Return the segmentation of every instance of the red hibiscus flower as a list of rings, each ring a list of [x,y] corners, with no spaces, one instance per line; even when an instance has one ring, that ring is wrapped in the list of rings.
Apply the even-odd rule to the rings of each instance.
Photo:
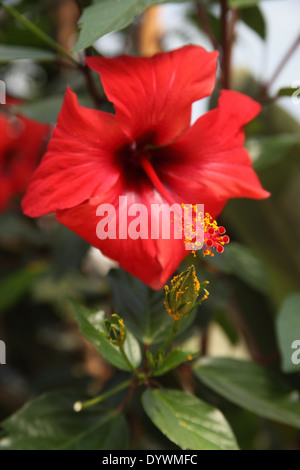
[[[114,104],[116,115],[79,106],[73,92],[68,88],[59,118],[47,151],[34,175],[23,200],[23,211],[32,218],[55,211],[58,220],[120,264],[125,269],[155,289],[160,289],[187,254],[183,239],[112,239],[100,240],[95,233],[99,219],[95,213],[99,204],[110,203],[116,208],[117,216],[127,210],[118,197],[127,195],[127,204],[140,203],[150,209],[151,204],[171,203],[204,204],[205,210],[215,217],[222,209],[228,199],[237,197],[264,198],[270,195],[261,186],[252,166],[250,158],[243,145],[244,139],[243,126],[260,112],[260,106],[248,97],[234,91],[222,91],[218,107],[199,118],[194,125],[190,126],[192,103],[211,94],[214,87],[217,62],[217,52],[208,53],[202,47],[188,46],[168,53],[161,53],[149,58],[136,58],[128,56],[113,58],[88,57],[87,64],[99,73],[107,97]]]
[[[2,113],[0,117],[0,211],[4,211],[9,205],[11,199],[16,195],[20,195],[24,192],[32,174],[37,166],[44,149],[47,138],[50,132],[50,126],[47,124],[43,124],[29,119],[22,115],[12,116]],[[8,99],[7,109],[11,105],[16,104],[16,100]]]

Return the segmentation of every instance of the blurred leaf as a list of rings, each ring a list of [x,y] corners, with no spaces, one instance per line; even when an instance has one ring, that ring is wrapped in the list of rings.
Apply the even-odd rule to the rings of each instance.
[[[122,269],[109,271],[108,279],[111,286],[115,310],[124,320],[129,329],[140,339],[145,343],[156,343],[164,340],[166,334],[170,331],[173,321],[166,311],[163,301],[163,291],[154,291],[147,286],[135,277],[131,276]]]
[[[300,89],[298,88],[300,87],[295,88],[285,87],[287,88],[282,88],[278,91],[277,96],[291,96]]]
[[[78,63],[70,53],[66,50],[58,43],[54,40],[39,27],[36,23],[32,21],[26,16],[21,14],[17,9],[10,5],[6,2],[0,0],[0,4],[6,12],[10,14],[14,18],[24,27],[53,49],[57,51],[61,54],[65,56],[72,62],[78,64]]]
[[[222,40],[222,27],[221,23],[220,18],[207,9],[206,11],[210,26],[214,36],[219,44]]]
[[[60,276],[81,266],[83,261],[90,246],[89,244],[76,234],[62,225],[58,225],[56,229],[52,247],[52,256],[55,275]]]
[[[20,410],[2,423],[5,434],[0,441],[0,449],[19,450],[121,450],[126,447],[128,439],[128,427],[123,416],[114,412],[105,405],[88,408],[79,413],[74,412],[73,405],[78,399],[76,392],[55,391],[42,396],[28,403]]]
[[[121,354],[118,347],[112,344],[107,337],[107,331],[104,323],[105,319],[105,315],[104,311],[92,312],[85,307],[80,305],[74,301],[70,301],[72,307],[75,313],[77,321],[80,327],[80,331],[85,337],[89,341],[94,345],[103,357],[116,367],[123,370],[129,371],[130,369]],[[141,354],[139,345],[137,341],[128,330],[124,345],[124,349],[130,362],[137,367],[141,361]]]
[[[163,290],[157,291],[152,290],[141,281],[121,269],[111,270],[108,277],[111,287],[114,303],[115,311],[124,319],[125,323],[135,336],[146,344],[154,344],[164,341],[171,329],[173,324],[173,320],[166,311],[164,304]],[[192,322],[196,314],[196,309],[192,314],[181,322],[180,329],[182,331]]]
[[[61,109],[64,98],[64,96],[60,95],[54,95],[52,96],[44,97],[38,101],[24,103],[23,105],[18,106],[18,110],[23,114],[30,118],[43,122],[56,123],[58,115]],[[89,107],[93,107],[91,99],[89,96],[83,96],[85,97],[78,96],[79,105]]]
[[[286,298],[278,314],[276,321],[276,328],[282,360],[282,370],[286,372],[295,372],[300,370],[300,352],[295,359],[299,363],[295,364],[292,361],[292,356],[294,352],[296,357],[298,353],[292,347],[293,341],[299,340],[298,349],[300,351],[300,293],[297,293]]]
[[[30,223],[28,219],[24,217],[20,217],[19,214],[7,211],[0,215],[0,240],[3,245],[18,245],[21,241],[22,244],[27,243],[32,244],[35,246],[41,246],[46,243],[47,238],[47,234],[38,229],[35,225]]]
[[[36,280],[31,290],[32,296],[35,302],[40,303],[44,302],[54,304],[62,311],[65,312],[64,306],[66,298],[72,298],[93,297],[101,295],[101,297],[107,296],[109,292],[109,287],[105,281],[94,277],[88,277],[77,270],[74,270],[70,272],[65,272],[63,276],[55,276],[51,267],[48,273]]]
[[[28,59],[36,61],[51,61],[56,60],[57,56],[53,53],[49,51],[36,48],[23,47],[19,46],[5,45],[0,45],[0,64],[18,60]]]
[[[225,249],[222,254],[217,254],[213,257],[206,257],[205,260],[210,264],[219,268],[220,270],[229,274],[235,274],[240,279],[255,289],[261,292],[267,292],[269,286],[267,274],[263,261],[249,248],[236,242],[231,242]]]
[[[12,307],[19,302],[22,297],[31,286],[34,282],[37,277],[46,270],[47,266],[45,263],[38,262],[40,263],[33,263],[23,268],[8,275],[4,278],[0,279],[0,314]]]
[[[249,27],[253,30],[263,39],[265,39],[266,35],[266,26],[264,17],[261,12],[261,10],[256,6],[255,6],[247,8],[243,8],[241,12],[241,20]]]
[[[268,293],[274,306],[278,306],[287,295],[299,289],[300,267],[300,258],[297,251],[300,241],[300,214],[295,202],[299,200],[300,172],[299,146],[293,145],[286,154],[286,157],[273,166],[264,169],[259,176],[264,188],[271,192],[271,197],[262,201],[244,199],[230,200],[222,214],[223,223],[237,239],[251,247],[262,259],[266,267],[272,288]]]
[[[156,376],[160,376],[165,374],[169,371],[175,368],[179,365],[184,362],[190,361],[193,357],[195,353],[188,352],[180,350],[172,350],[163,360],[162,362],[156,370],[154,374]]]
[[[239,334],[235,326],[230,320],[227,312],[222,308],[217,308],[214,310],[213,317],[214,321],[221,327],[224,333],[225,334],[232,345],[237,345],[239,341]]]
[[[57,117],[62,106],[63,96],[50,96],[37,101],[19,106],[20,112],[24,114],[29,118],[44,122],[54,123],[57,121]]]
[[[221,412],[195,397],[184,392],[175,390],[151,390],[147,389],[144,393],[142,397],[143,406],[148,416],[159,429],[165,435],[182,449],[205,450],[237,450],[238,448],[232,432]]]
[[[258,365],[250,362],[226,358],[205,358],[197,363],[194,368],[196,376],[210,388],[232,402],[260,416],[292,426],[300,428],[300,411],[299,392],[290,388],[282,382],[280,377]]]
[[[189,0],[123,0],[116,3],[110,0],[98,0],[92,5],[84,9],[83,13],[78,23],[81,29],[79,38],[73,52],[78,52],[91,45],[98,39],[104,35],[124,28],[130,24],[136,16],[140,15],[147,7],[154,5],[166,3],[181,3]]]
[[[247,139],[246,146],[250,154],[253,161],[253,166],[257,172],[272,166],[286,157],[288,151],[294,146],[300,143],[299,135],[295,134],[283,134],[279,135],[251,138]]]
[[[260,0],[229,0],[228,3],[229,7],[232,8],[246,8],[250,7],[255,6],[260,3]]]

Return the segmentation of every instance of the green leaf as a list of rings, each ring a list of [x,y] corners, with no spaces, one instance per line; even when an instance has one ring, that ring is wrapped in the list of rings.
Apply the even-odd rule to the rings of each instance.
[[[25,114],[29,118],[44,122],[55,123],[56,121],[63,102],[63,96],[51,96],[49,97],[45,97],[41,100],[30,103],[30,102],[24,104],[19,107],[21,113]]]
[[[146,344],[155,344],[164,341],[172,328],[173,320],[166,311],[164,304],[164,297],[163,290],[157,291],[152,290],[141,281],[121,269],[111,270],[108,277],[112,291],[115,311],[124,319],[126,325],[136,337]],[[196,314],[196,310],[187,318],[183,320],[180,325],[180,331],[183,331],[193,320]]]
[[[28,59],[36,61],[51,61],[56,60],[57,56],[53,53],[49,51],[36,48],[25,47],[9,45],[0,45],[0,64],[9,62],[17,60]]]
[[[246,8],[255,6],[259,4],[260,0],[229,0],[228,2],[228,6],[231,8]]]
[[[117,368],[128,371],[131,370],[121,354],[118,347],[111,343],[107,337],[107,331],[105,325],[105,315],[104,311],[93,312],[73,301],[70,301],[71,305],[75,313],[77,321],[79,325],[81,333],[97,348],[101,355]],[[139,345],[137,341],[131,333],[128,330],[124,345],[124,349],[130,362],[136,367],[141,363],[141,353]]]
[[[33,263],[23,268],[8,275],[4,279],[0,279],[0,313],[4,312],[18,303],[22,297],[26,292],[32,285],[37,277],[46,270],[47,265],[44,263]]]
[[[205,450],[237,450],[238,448],[233,434],[229,426],[221,412],[197,398],[184,392],[175,390],[148,390],[142,395],[142,400],[145,411],[154,424],[159,428],[161,432],[182,449]]]
[[[175,368],[182,363],[188,361],[192,360],[192,359],[195,354],[196,353],[192,353],[180,350],[172,350],[163,360],[156,370],[154,374],[156,376],[160,376],[165,374],[169,371]]]
[[[225,249],[222,254],[216,254],[213,258],[207,257],[205,259],[208,263],[220,269],[220,270],[229,274],[235,274],[240,279],[255,289],[261,292],[266,292],[268,289],[268,279],[266,270],[263,261],[249,248],[241,244],[232,241]]]
[[[44,42],[50,47],[61,54],[67,57],[69,60],[78,65],[78,62],[74,59],[72,55],[49,36],[40,28],[28,18],[20,13],[19,11],[12,6],[8,5],[5,1],[0,1],[0,6],[2,6],[4,10],[14,18],[28,30]]]
[[[286,87],[282,88],[278,91],[277,96],[291,96],[300,89],[298,88],[300,87],[293,88],[289,87]]]
[[[122,269],[111,270],[108,278],[112,291],[115,311],[124,319],[125,323],[135,336],[142,340],[145,343],[151,344],[163,341],[172,328],[173,321],[166,311],[164,304],[163,291],[154,291],[147,286],[135,277],[131,276]]]
[[[292,389],[283,382],[280,376],[278,376],[258,365],[250,362],[225,358],[207,358],[200,361],[195,365],[194,370],[196,376],[210,388],[232,402],[260,416],[299,428],[300,426],[300,411],[299,392]]]
[[[253,138],[246,140],[246,146],[252,158],[255,171],[260,171],[270,167],[284,159],[286,156],[288,151],[294,146],[300,143],[299,135],[295,134],[281,134],[270,136]]]
[[[265,39],[266,35],[266,26],[265,21],[260,9],[256,6],[252,6],[252,7],[242,9],[241,14],[241,20],[249,27],[253,30],[263,39]]]
[[[62,107],[64,97],[61,95],[52,95],[44,98],[38,101],[31,102],[27,102],[19,106],[18,108],[23,115],[24,113],[27,117],[43,122],[56,123],[58,115]],[[89,97],[78,97],[80,105],[88,107],[92,107],[92,103]]]
[[[276,321],[276,328],[279,345],[282,358],[282,370],[286,372],[295,372],[300,370],[300,293],[297,293],[286,298],[278,314]]]
[[[76,392],[55,391],[42,396],[32,401],[1,424],[4,430],[4,437],[0,437],[0,449],[17,450],[121,450],[126,447],[128,439],[128,429],[127,424],[123,416],[116,413],[105,405],[89,408],[77,414],[73,409],[73,405],[78,399]]]
[[[172,2],[181,3],[188,0],[118,0],[114,2],[110,0],[98,0],[96,3],[84,9],[83,13],[78,23],[81,29],[78,41],[73,52],[78,52],[91,45],[102,36],[111,32],[121,30],[130,24],[136,16],[140,15],[147,7],[154,5]]]

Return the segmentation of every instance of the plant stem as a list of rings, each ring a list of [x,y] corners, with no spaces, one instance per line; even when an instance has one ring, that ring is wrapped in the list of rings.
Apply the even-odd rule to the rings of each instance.
[[[80,411],[84,409],[95,405],[103,401],[113,395],[126,388],[130,387],[132,384],[132,379],[131,379],[122,383],[110,390],[90,400],[83,402],[77,402],[74,404],[74,408],[76,411]]]
[[[221,18],[222,40],[222,74],[223,88],[228,89],[230,88],[230,50],[231,48],[229,39],[228,22],[228,0],[221,0]]]
[[[207,355],[208,341],[208,328],[206,327],[201,336],[201,337],[200,356],[202,357]]]
[[[218,49],[218,42],[212,31],[207,14],[207,13],[204,7],[201,3],[196,3],[196,8],[198,20],[203,30],[209,38],[214,49]]]
[[[83,65],[79,67],[85,78],[86,84],[89,92],[93,100],[96,107],[100,107],[103,102],[103,99],[99,96],[95,87],[93,79],[91,75],[91,71],[87,65]]]
[[[138,371],[133,365],[128,358],[123,346],[124,345],[119,344],[119,349],[122,356],[125,361],[129,367],[130,369],[136,377],[140,379],[140,375]]]
[[[173,324],[172,330],[160,349],[159,348],[159,352],[164,351],[166,350],[169,345],[172,341],[179,330],[180,320],[175,320]]]
[[[77,65],[80,65],[78,61],[66,50],[44,32],[28,19],[20,13],[13,7],[7,5],[0,1],[0,5],[12,16],[24,26],[43,41],[50,47],[66,57],[72,62]]]
[[[269,80],[262,88],[262,95],[266,95],[274,81],[275,81],[281,72],[288,61],[296,50],[297,48],[300,44],[300,34],[299,34],[295,41],[291,45],[288,50],[279,63],[273,74]]]
[[[124,399],[118,407],[116,411],[118,413],[122,413],[124,409],[130,402],[134,394],[134,392],[138,384],[138,382],[134,381],[136,382],[132,382],[129,390]]]

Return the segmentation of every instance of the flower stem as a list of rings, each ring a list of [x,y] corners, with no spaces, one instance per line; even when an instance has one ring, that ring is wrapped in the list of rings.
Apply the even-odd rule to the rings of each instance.
[[[159,355],[159,353],[164,352],[172,341],[179,330],[180,322],[182,320],[175,320],[171,331],[169,335],[161,347],[156,354]]]
[[[76,411],[80,411],[84,409],[95,405],[103,401],[113,395],[126,388],[130,387],[132,384],[132,379],[131,379],[122,383],[110,390],[90,400],[83,402],[79,402],[79,401],[74,404],[74,410]]]
[[[96,89],[92,78],[90,68],[86,65],[82,65],[80,68],[84,76],[87,86],[89,92],[94,103],[96,107],[100,107],[103,103],[104,100],[99,96]]]
[[[123,358],[129,367],[130,369],[136,377],[140,378],[140,375],[138,371],[133,365],[128,358],[127,354],[126,353],[122,344],[119,344],[119,350]]]
[[[300,33],[292,44],[278,65],[273,74],[269,80],[262,88],[262,94],[266,95],[268,92],[273,83],[277,78],[285,66],[288,61],[294,53],[300,44]]]
[[[49,36],[45,33],[32,22],[20,13],[15,8],[4,3],[0,0],[0,5],[12,16],[24,26],[43,41],[50,47],[66,57],[72,62],[77,65],[80,65],[78,61],[66,50],[55,41]]]
[[[195,7],[196,5],[196,10],[199,23],[206,34],[210,40],[211,43],[214,49],[218,50],[218,42],[212,30],[206,10],[203,4],[196,2]]]
[[[223,88],[228,89],[230,88],[230,46],[228,26],[229,25],[228,18],[228,0],[221,0],[221,18],[222,40],[222,74]]]

